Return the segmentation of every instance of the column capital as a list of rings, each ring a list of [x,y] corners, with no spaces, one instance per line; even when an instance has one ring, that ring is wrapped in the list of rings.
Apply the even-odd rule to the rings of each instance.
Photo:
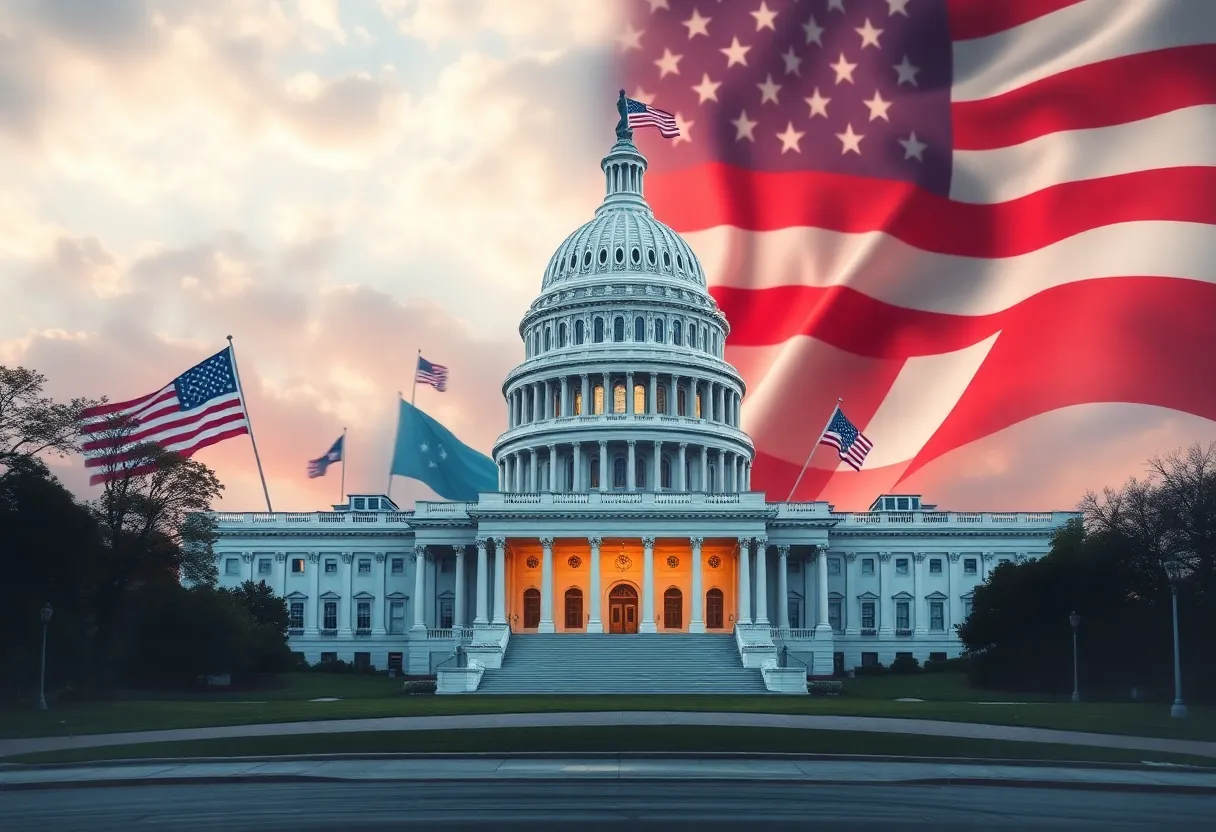
[[[386,552],[376,552],[374,555],[375,561],[378,563],[384,563],[386,556]]]
[[[581,379],[586,380],[590,379],[589,378],[589,373],[584,372],[584,373],[579,374]]]
[[[741,554],[748,554],[751,542],[750,538],[744,537],[740,537],[737,542]]]
[[[767,547],[767,537],[760,536],[753,538],[755,544],[762,549]]]
[[[350,564],[353,559],[353,553],[349,552],[344,552],[340,554],[343,564]]]
[[[981,554],[983,562],[988,563],[994,560],[995,556],[994,552],[982,552]]]
[[[948,553],[947,557],[951,563],[957,563],[960,558],[960,553],[952,552],[953,553]]]
[[[427,545],[415,545],[414,550],[411,556],[412,560],[416,563],[421,559],[426,560],[430,559],[430,556]]]
[[[779,557],[783,559],[787,558],[791,547],[787,544],[778,544],[776,547]]]
[[[857,555],[855,552],[845,552],[845,558],[847,562],[851,564],[855,562]]]
[[[704,537],[689,537],[690,546],[694,549],[700,549],[704,542]]]
[[[916,552],[913,557],[915,562],[919,564],[924,562],[926,558],[926,553],[922,552]]]
[[[242,552],[242,560],[246,563],[251,563],[253,559],[253,554],[250,552]]]
[[[465,544],[452,544],[451,547],[455,555],[460,556],[464,554],[466,548]]]
[[[593,549],[597,549],[601,547],[602,543],[602,537],[598,536],[592,536],[588,538],[589,546]]]
[[[891,552],[879,552],[878,555],[881,563],[886,563],[890,561],[891,557]]]
[[[686,450],[688,446],[688,442],[680,442],[682,443],[678,443],[678,448],[682,451]]]
[[[287,552],[275,552],[275,558],[276,562],[282,563],[286,561],[287,556]]]
[[[636,444],[636,440],[632,439],[628,439],[630,440],[627,440],[627,445],[631,447],[635,446]]]
[[[653,550],[656,541],[655,537],[652,536],[642,537],[642,541],[644,548]]]
[[[476,546],[480,552],[486,549],[489,542],[489,538],[483,537],[477,537],[476,540]]]
[[[540,537],[539,541],[543,547],[547,549],[551,549],[554,543],[554,537]]]
[[[319,562],[320,558],[320,552],[309,552],[307,556],[309,563],[315,564]],[[217,553],[217,559],[219,557]]]
[[[607,440],[600,439],[602,440],[598,440],[598,444],[601,449],[602,449],[606,448],[607,444]]]

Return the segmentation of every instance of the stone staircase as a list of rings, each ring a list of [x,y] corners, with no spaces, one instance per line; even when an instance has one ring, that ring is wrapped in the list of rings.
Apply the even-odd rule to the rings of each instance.
[[[501,669],[487,670],[477,691],[489,694],[757,694],[768,693],[759,669],[743,669],[733,635],[701,634],[530,634],[512,636]]]

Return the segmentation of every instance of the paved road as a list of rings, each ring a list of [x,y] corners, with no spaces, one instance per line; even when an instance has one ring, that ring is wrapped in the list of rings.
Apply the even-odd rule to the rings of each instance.
[[[496,832],[579,828],[580,832],[606,829],[720,830],[745,828],[784,829],[883,828],[948,830],[999,827],[1082,830],[1207,829],[1216,815],[1216,796],[962,786],[814,785],[752,781],[735,783],[674,781],[536,781],[493,782],[251,784],[94,788],[47,792],[0,792],[0,828],[28,831],[89,832],[154,830],[243,832],[247,830],[428,829],[492,829]]]
[[[1011,726],[948,722],[932,720],[790,714],[628,711],[624,712],[490,714],[402,717],[261,724],[109,734],[0,740],[0,757],[36,752],[160,742],[239,737],[358,732],[576,726],[645,726],[658,725],[759,727],[891,733],[1063,744],[1182,754],[1216,758],[1216,742],[1135,737]]]

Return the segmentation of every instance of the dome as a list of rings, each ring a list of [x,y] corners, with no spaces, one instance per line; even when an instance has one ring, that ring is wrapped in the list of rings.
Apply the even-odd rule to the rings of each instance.
[[[620,139],[601,163],[606,179],[606,195],[594,218],[569,235],[550,260],[542,282],[542,291],[603,276],[652,275],[691,285],[705,291],[707,284],[701,264],[689,245],[669,227],[656,219],[644,198],[642,186],[647,161],[630,140]]]

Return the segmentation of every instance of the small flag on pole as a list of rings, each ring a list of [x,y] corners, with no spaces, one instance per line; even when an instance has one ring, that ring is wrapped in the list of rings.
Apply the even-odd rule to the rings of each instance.
[[[865,458],[873,446],[872,442],[851,423],[837,405],[837,407],[827,427],[821,436],[819,443],[837,449],[841,459],[855,470],[860,471]]]
[[[315,478],[325,476],[328,466],[343,460],[344,452],[344,436],[337,439],[326,454],[321,457],[308,461],[308,478]]]
[[[664,138],[675,138],[680,136],[680,131],[674,115],[669,112],[656,108],[637,100],[626,98],[628,128],[637,128],[651,126],[656,128]]]
[[[448,369],[444,366],[432,363],[419,355],[416,373],[415,382],[429,385],[433,387],[439,392],[445,392],[448,378]]]
[[[191,368],[160,389],[138,399],[88,408],[81,413],[82,448],[87,469],[101,471],[90,476],[91,485],[148,473],[156,468],[146,455],[136,449],[142,444],[151,443],[188,458],[201,449],[224,440],[250,433],[248,417],[239,388],[232,351],[230,346]]]

